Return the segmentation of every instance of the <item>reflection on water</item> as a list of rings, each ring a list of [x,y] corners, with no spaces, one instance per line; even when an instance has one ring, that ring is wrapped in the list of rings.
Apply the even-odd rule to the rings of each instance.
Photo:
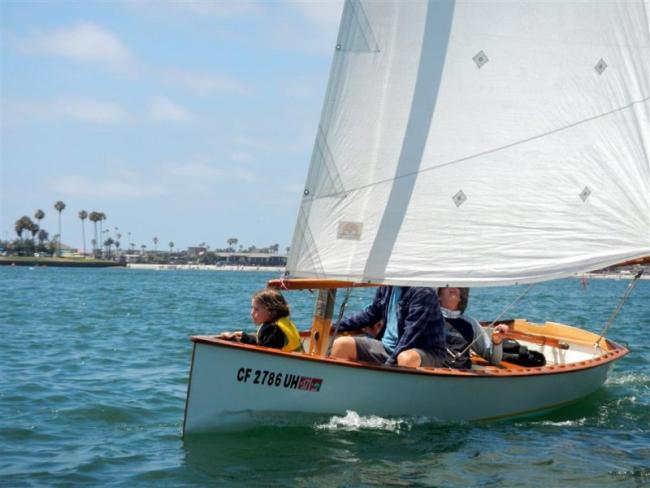
[[[457,452],[464,448],[470,428],[459,424],[453,427],[421,424],[421,420],[387,419],[371,416],[364,418],[352,412],[343,417],[301,416],[298,426],[295,419],[270,426],[256,427],[240,433],[199,434],[186,437],[183,442],[185,467],[212,480],[242,485],[274,483],[281,485],[305,483],[310,486],[317,477],[321,486],[337,486],[367,484],[374,485],[394,484],[408,486],[425,483],[433,467],[439,465],[439,456]],[[289,460],[292,469],[288,472],[284,460]],[[359,425],[354,429],[352,423]]]

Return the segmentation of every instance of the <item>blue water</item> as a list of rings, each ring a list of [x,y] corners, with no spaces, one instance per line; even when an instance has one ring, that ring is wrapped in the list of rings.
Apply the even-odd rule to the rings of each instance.
[[[650,281],[641,281],[611,329],[608,337],[630,345],[631,353],[616,364],[608,382],[597,393],[577,404],[541,418],[484,423],[436,424],[426,419],[360,417],[353,412],[341,417],[304,416],[276,419],[269,425],[238,433],[204,435],[181,439],[181,428],[191,353],[190,335],[253,327],[248,318],[250,295],[275,275],[266,273],[0,267],[0,484],[8,486],[73,486],[78,485],[161,486],[329,486],[650,486]],[[629,281],[591,280],[585,291],[576,279],[536,285],[507,316],[564,322],[599,332]],[[472,290],[469,312],[483,319],[492,319],[525,288]],[[295,322],[304,328],[309,322],[314,300],[310,292],[289,292]],[[354,291],[350,309],[363,307],[372,290]]]

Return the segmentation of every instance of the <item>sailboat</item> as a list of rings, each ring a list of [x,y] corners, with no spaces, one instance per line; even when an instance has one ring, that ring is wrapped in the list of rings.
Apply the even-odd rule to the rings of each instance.
[[[329,357],[337,290],[380,285],[482,287],[526,284],[562,278],[650,255],[650,10],[648,0],[583,1],[347,0],[343,12],[328,85],[284,278],[268,283],[283,290],[318,289],[313,324],[303,334],[305,352],[287,352],[222,340],[209,335],[193,336],[193,351],[184,422],[184,433],[231,428],[262,420],[275,413],[292,412],[394,416],[412,415],[443,421],[489,419],[543,412],[578,400],[602,387],[614,362],[629,352],[625,347],[598,334],[550,321],[539,324],[517,319],[510,321],[511,332],[522,344],[545,355],[545,366],[487,365],[476,359],[471,370],[391,367]]]

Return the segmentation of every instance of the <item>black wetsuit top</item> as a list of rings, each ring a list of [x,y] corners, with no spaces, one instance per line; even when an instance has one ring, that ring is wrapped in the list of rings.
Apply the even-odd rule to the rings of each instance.
[[[260,328],[257,334],[253,334],[243,333],[240,342],[246,344],[255,344],[271,348],[282,349],[287,343],[287,337],[280,327],[273,323],[264,323]]]

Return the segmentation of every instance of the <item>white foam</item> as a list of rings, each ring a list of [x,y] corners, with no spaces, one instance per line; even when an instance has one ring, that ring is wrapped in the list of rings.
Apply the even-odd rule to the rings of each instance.
[[[628,373],[618,376],[613,376],[608,378],[605,384],[614,384],[618,385],[633,384],[637,383],[641,385],[645,384],[650,382],[650,376],[646,374],[636,373]]]
[[[335,416],[329,419],[327,423],[314,426],[319,430],[332,430],[357,431],[362,429],[383,430],[394,432],[399,432],[400,430],[410,428],[410,424],[406,421],[402,419],[389,419],[374,415],[366,416],[361,416],[356,412],[348,410],[345,416]]]
[[[552,421],[548,420],[536,422],[534,424],[544,426],[565,427],[580,426],[585,425],[587,418],[582,418],[578,419],[561,421]]]

